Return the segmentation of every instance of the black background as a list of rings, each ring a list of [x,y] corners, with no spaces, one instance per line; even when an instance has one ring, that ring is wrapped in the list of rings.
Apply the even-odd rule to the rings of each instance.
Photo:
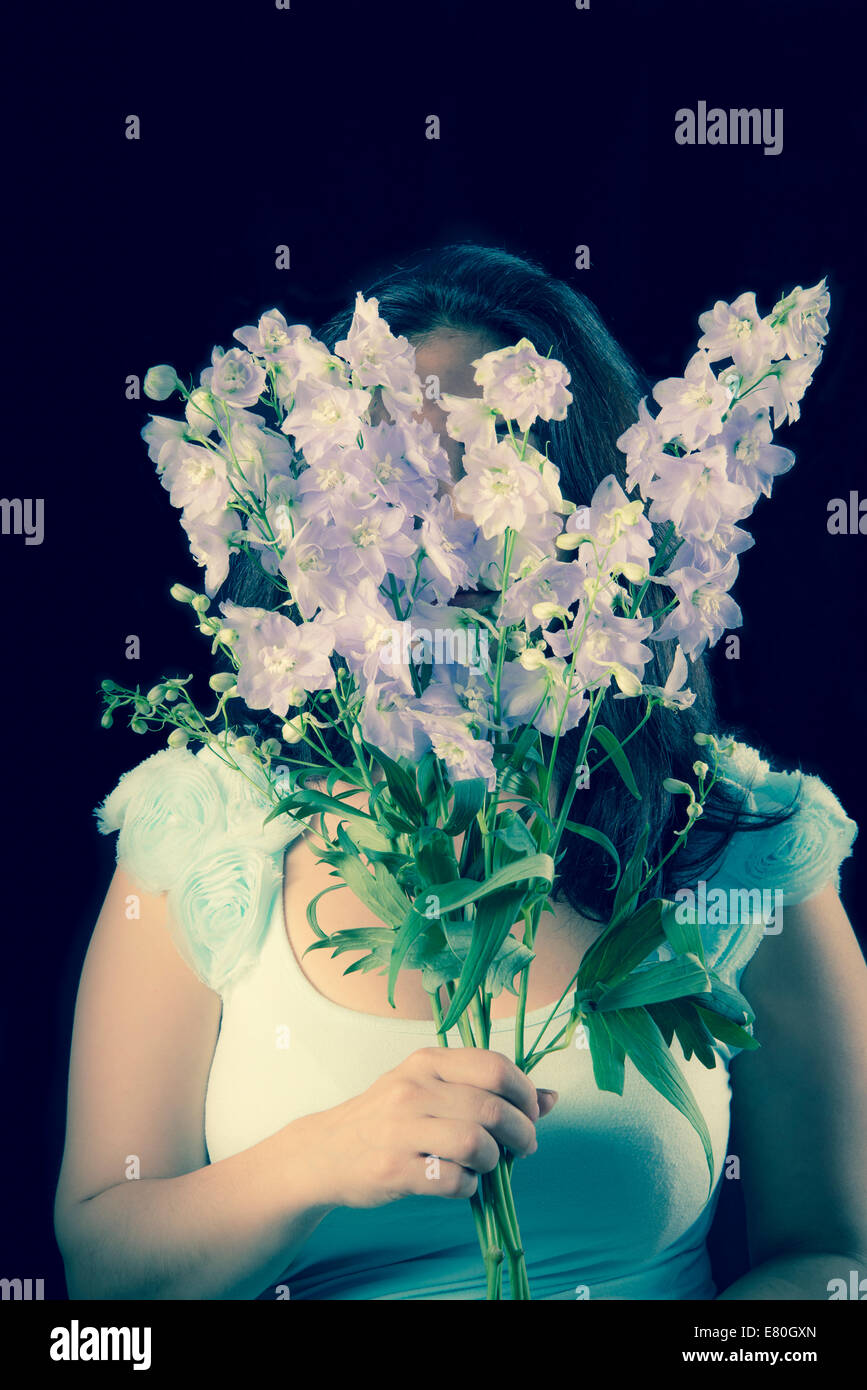
[[[856,3],[743,0],[630,4],[596,0],[583,12],[570,0],[494,3],[293,0],[288,12],[265,0],[229,5],[153,0],[146,5],[39,6],[7,36],[6,74],[18,82],[3,141],[8,193],[5,279],[14,299],[6,316],[3,494],[45,497],[45,543],[0,537],[3,606],[4,930],[4,1159],[2,1276],[45,1277],[48,1298],[63,1297],[62,1267],[51,1234],[51,1205],[62,1149],[68,1047],[79,967],[113,867],[114,841],[97,836],[92,811],[126,769],[162,744],[100,725],[99,680],[151,685],[160,675],[204,670],[207,647],[167,592],[174,580],[201,585],[180,527],[138,436],[150,402],[125,399],[126,377],[168,360],[185,376],[207,365],[211,349],[272,305],[312,326],[413,250],[465,237],[535,257],[590,296],[624,347],[653,380],[681,372],[698,336],[697,314],[750,288],[766,313],[782,292],[827,276],[832,298],[830,341],[798,423],[778,436],[798,460],[747,524],[757,543],[743,558],[735,595],[745,614],[739,661],[712,656],[721,710],[781,767],[819,773],[858,822],[863,821],[863,537],[827,534],[827,501],[865,486],[861,415],[864,394],[863,65]],[[681,147],[674,142],[674,111],[697,104],[784,108],[784,151],[771,157],[759,147]],[[856,927],[865,920],[864,868],[847,861],[842,892]],[[291,247],[291,270],[274,268],[278,243]],[[591,269],[573,268],[578,244],[590,246]],[[127,115],[140,116],[141,140],[125,139]],[[128,635],[140,636],[141,660],[125,660]],[[425,138],[427,115],[440,116],[441,139]]]

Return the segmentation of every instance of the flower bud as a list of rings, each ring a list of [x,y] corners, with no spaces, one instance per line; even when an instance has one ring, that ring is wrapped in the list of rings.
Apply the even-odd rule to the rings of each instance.
[[[118,688],[113,680],[108,679],[101,681],[101,688],[104,692],[109,693],[113,692],[113,691]]]
[[[150,367],[145,376],[143,386],[145,394],[151,399],[159,401],[165,400],[177,389],[179,384],[177,375],[174,368],[166,364]]]
[[[157,704],[163,699],[167,688],[163,685],[157,685],[148,690],[146,698],[151,705]]]
[[[692,799],[694,794],[692,788],[684,782],[678,779],[668,777],[663,780],[663,786],[665,790],[671,793],[686,794]]]
[[[231,646],[238,642],[239,636],[237,631],[229,627],[220,627],[215,634],[218,640],[224,645]]]
[[[304,736],[304,732],[306,721],[306,716],[300,715],[284,723],[281,731],[284,741],[289,744],[295,744],[301,741]]]
[[[702,761],[698,760],[693,763],[693,771],[701,778],[705,777],[709,770],[708,764]]]
[[[692,802],[686,809],[687,818],[691,821],[703,814],[703,808],[698,802]]]
[[[108,711],[102,715],[100,722],[102,727],[107,728],[111,728],[113,724],[113,715]]]
[[[192,606],[195,611],[201,614],[206,613],[210,606],[210,599],[204,595],[196,595],[192,602]]]
[[[261,746],[262,753],[269,757],[273,757],[279,755],[281,751],[281,746],[280,741],[275,738],[268,738]]]
[[[134,717],[130,722],[130,727],[133,732],[140,734],[146,733],[148,729],[147,723],[142,719],[138,717]]]
[[[170,587],[170,595],[177,601],[183,603],[191,603],[196,596],[192,590],[182,584],[176,583]]]
[[[212,617],[205,617],[198,626],[198,630],[204,635],[211,636],[219,629],[219,620]]]
[[[209,686],[215,691],[219,693],[224,693],[232,690],[236,688],[236,674],[228,672],[218,672],[211,676],[209,680]]]
[[[172,748],[183,748],[189,742],[189,736],[183,729],[175,729],[168,735],[168,746]]]
[[[250,754],[255,752],[256,747],[255,740],[249,736],[243,736],[236,739],[233,745],[233,751],[239,754]]]
[[[147,699],[140,697],[134,700],[134,708],[137,714],[147,716],[153,713],[151,705]]]
[[[179,696],[179,692],[177,688],[173,686],[171,686],[166,689],[165,698],[166,702],[175,702]]]

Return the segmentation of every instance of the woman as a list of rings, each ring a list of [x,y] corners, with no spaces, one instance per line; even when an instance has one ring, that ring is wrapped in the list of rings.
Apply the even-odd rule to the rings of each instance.
[[[507,991],[494,1000],[492,1049],[439,1048],[419,975],[402,971],[392,1010],[381,974],[344,973],[345,959],[314,951],[305,905],[331,879],[287,821],[268,840],[208,750],[158,754],[127,774],[99,811],[102,831],[119,830],[118,863],[83,968],[72,1048],[67,1139],[56,1204],[56,1225],[72,1298],[484,1298],[483,1271],[467,1201],[504,1144],[522,1158],[512,1178],[534,1298],[713,1299],[706,1240],[722,1182],[737,1176],[744,1183],[752,1270],[720,1295],[729,1298],[828,1298],[829,1282],[866,1265],[867,1211],[859,1164],[867,1129],[863,1058],[867,1050],[867,970],[838,894],[840,861],[849,853],[856,828],[819,778],[773,772],[755,751],[737,743],[708,813],[649,893],[698,884],[772,888],[783,892],[785,927],[703,926],[708,962],[752,1002],[761,1050],[741,1054],[720,1044],[714,1069],[675,1054],[711,1129],[718,1180],[709,1201],[702,1149],[688,1123],[629,1066],[623,1097],[596,1090],[587,1050],[552,1052],[528,1079],[509,1060],[515,1000]],[[601,476],[625,473],[615,441],[634,419],[642,385],[587,301],[534,265],[496,250],[461,245],[443,250],[369,288],[391,328],[415,344],[418,375],[430,386],[423,409],[449,452],[454,480],[461,476],[461,446],[447,436],[437,394],[478,395],[471,363],[483,353],[526,337],[568,366],[574,400],[566,421],[537,428],[537,445],[558,463],[564,497],[588,500]],[[581,817],[629,850],[647,824],[655,863],[672,841],[671,800],[660,786],[665,775],[690,777],[696,730],[720,731],[702,659],[689,670],[696,705],[677,714],[659,708],[630,748],[643,801],[623,795],[609,763],[581,794]],[[568,843],[556,913],[542,918],[530,980],[527,1026],[543,1023],[605,919],[607,867],[591,842],[574,835]],[[235,557],[225,595],[242,604],[272,605],[278,597],[242,557]],[[331,930],[374,919],[340,892],[320,902],[320,924]],[[663,686],[672,662],[669,644],[659,644],[644,680]],[[609,700],[605,718],[617,734],[631,728],[630,702]],[[248,888],[263,854],[274,867],[274,894]],[[330,347],[347,332],[349,312],[318,334]],[[563,766],[575,753],[572,736],[563,740]]]

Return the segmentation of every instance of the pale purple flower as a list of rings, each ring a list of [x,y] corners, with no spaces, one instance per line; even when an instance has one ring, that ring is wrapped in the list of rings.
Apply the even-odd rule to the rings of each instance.
[[[332,382],[306,378],[298,383],[292,407],[281,425],[282,432],[294,436],[297,448],[303,451],[306,460],[311,463],[322,457],[335,446],[348,447],[356,445],[363,419],[371,401],[371,392]]]
[[[627,491],[632,492],[637,486],[644,495],[655,473],[658,459],[662,456],[662,446],[665,440],[655,418],[648,412],[645,396],[638,405],[638,421],[627,429],[616,441],[618,448],[626,454],[627,472]]]
[[[334,351],[352,366],[353,384],[364,387],[380,387],[383,403],[390,416],[394,417],[420,410],[423,404],[422,387],[415,370],[415,353],[407,338],[395,336],[379,314],[379,302],[374,296],[366,301],[360,291],[356,298],[356,306],[347,338],[336,343]]]
[[[718,439],[727,449],[727,473],[730,481],[747,487],[756,498],[761,492],[770,498],[773,478],[788,471],[795,463],[795,455],[789,450],[772,444],[773,437],[767,409],[756,411],[739,404],[730,414]]]
[[[228,510],[189,518],[184,512],[180,519],[189,540],[191,552],[197,563],[206,570],[204,589],[206,593],[212,598],[228,575],[230,556],[229,539],[237,537],[241,531],[242,518],[238,512]]]
[[[160,450],[158,468],[162,484],[169,492],[172,505],[184,509],[188,520],[220,512],[228,505],[231,494],[225,461],[217,451],[190,443],[183,439],[175,438],[166,442]]]
[[[436,478],[426,469],[422,471],[407,460],[405,453],[405,432],[400,426],[384,423],[376,426],[363,425],[361,454],[372,475],[374,489],[380,498],[393,504],[401,504],[412,515],[423,516],[435,497],[437,486]]]
[[[328,611],[326,616],[334,638],[334,647],[356,677],[365,684],[387,681],[408,694],[413,694],[409,660],[410,623],[398,620],[382,601],[372,581],[364,580],[360,586],[346,590],[340,610]]]
[[[677,606],[668,614],[650,640],[660,641],[672,638],[678,639],[685,653],[692,659],[701,654],[708,644],[714,645],[726,629],[742,626],[742,616],[740,608],[727,592],[737,574],[737,560],[733,555],[725,566],[714,572],[705,573],[691,567],[680,567],[665,574],[661,581],[673,590],[678,600]]]
[[[148,446],[148,456],[157,467],[157,471],[160,472],[159,458],[161,450],[167,442],[188,439],[186,422],[163,417],[151,415],[148,422],[141,430],[141,436]]]
[[[589,708],[589,703],[578,679],[573,677],[571,693],[569,689],[568,663],[559,657],[548,657],[538,647],[526,648],[518,659],[504,663],[501,675],[501,708],[504,721],[508,724],[527,724],[541,701],[540,713],[531,721],[543,734],[554,735],[559,723],[562,733],[575,728]]]
[[[578,646],[575,667],[577,682],[586,690],[608,685],[613,678],[622,692],[628,695],[639,694],[644,667],[654,654],[643,641],[652,635],[653,618],[629,618],[616,616],[604,605],[595,605],[584,628],[584,615],[581,611],[569,630],[562,632],[545,634],[550,646],[562,655]]]
[[[467,450],[464,459],[464,476],[458,481],[452,493],[456,507],[471,516],[487,540],[503,534],[507,528],[521,530],[531,516],[544,514],[550,510],[540,474],[526,462],[520,461],[510,441],[498,444],[489,449]]]
[[[715,303],[713,310],[702,314],[698,320],[704,335],[698,340],[698,347],[707,351],[711,362],[731,356],[737,367],[745,377],[752,377],[769,364],[775,347],[775,335],[769,320],[762,320],[757,311],[754,292],[746,292],[730,304],[720,300]]]
[[[648,513],[652,521],[672,521],[680,536],[708,539],[720,523],[736,521],[750,514],[756,497],[747,487],[730,481],[727,470],[727,453],[723,445],[716,444],[680,458],[668,457],[661,467],[659,476],[651,485],[650,492],[654,499]]]
[[[776,332],[776,344],[773,356],[777,358],[785,355],[793,359],[811,355],[823,346],[828,330],[827,316],[830,305],[830,296],[823,279],[807,291],[798,286],[774,306],[771,316]]]
[[[489,791],[496,787],[496,770],[493,763],[493,745],[488,741],[476,737],[457,720],[433,718],[422,722],[422,726],[430,739],[433,750],[445,766],[450,782],[454,783],[471,779],[483,779]]]
[[[491,448],[497,443],[496,422],[499,412],[491,407],[483,397],[465,397],[441,392],[437,402],[446,414],[446,430],[450,437],[463,443],[469,448]]]
[[[554,539],[562,528],[562,520],[552,512],[530,514],[520,532],[514,532],[510,566],[510,578],[524,577],[535,569],[542,560],[555,554]],[[467,557],[473,587],[501,590],[503,580],[504,538],[498,534],[487,539],[479,528]]]
[[[339,562],[340,558],[328,547],[333,531],[321,518],[312,517],[295,530],[294,536],[280,538],[286,540],[285,551],[279,561],[279,570],[289,586],[291,595],[303,618],[310,621],[320,607],[329,611],[338,611],[342,605],[347,586]]]
[[[573,395],[566,389],[570,381],[570,376],[564,365],[554,359],[542,357],[528,338],[521,338],[517,344],[488,353],[473,363],[475,382],[483,388],[483,397],[488,406],[500,412],[506,419],[516,420],[521,431],[526,431],[535,419],[564,420]]]
[[[654,398],[661,407],[657,423],[666,440],[680,438],[688,450],[698,447],[711,435],[719,432],[724,414],[729,404],[729,393],[719,383],[710,367],[708,353],[698,350],[690,360],[682,378],[669,378],[657,383],[653,391]]]
[[[681,646],[677,643],[670,673],[663,687],[644,685],[643,694],[659,697],[664,708],[672,710],[687,709],[695,703],[696,694],[684,688],[688,675],[687,663]],[[629,698],[618,694],[613,698]]]
[[[644,512],[641,499],[630,500],[613,475],[609,473],[596,487],[589,507],[578,508],[568,517],[564,530],[564,538],[571,535],[587,535],[593,539],[583,541],[578,548],[578,558],[588,574],[616,574],[625,570],[635,579],[638,571],[646,575],[653,557],[652,528]],[[663,462],[669,456],[659,455]]]
[[[703,540],[691,535],[677,550],[674,559],[678,568],[692,568],[708,573],[716,572],[726,564],[730,558],[755,545],[754,537],[740,527],[727,523],[720,523],[708,539]]]
[[[225,600],[219,606],[228,623],[239,635],[234,648],[240,663],[237,679],[238,694],[253,709],[267,708],[280,717],[285,717],[289,707],[303,704],[309,692],[334,689],[335,678],[330,659],[333,648],[333,636],[329,626],[319,621],[296,624],[279,613],[260,608],[246,608]]]
[[[451,498],[446,496],[429,505],[419,533],[419,541],[425,553],[420,572],[422,576],[435,590],[442,603],[454,596],[458,589],[469,587],[470,579],[468,557],[476,532],[475,524],[469,520],[456,518]]]
[[[552,604],[567,610],[577,601],[584,591],[585,567],[574,561],[565,562],[555,558],[547,558],[542,561],[532,574],[508,587],[498,618],[498,625],[502,627],[525,623],[529,632],[540,626],[540,619],[532,613],[536,604]]]
[[[765,406],[773,408],[775,429],[785,420],[791,424],[800,418],[800,402],[821,359],[821,348],[809,354],[778,362],[761,382],[743,395],[753,409]]]
[[[289,327],[283,314],[275,308],[264,313],[260,318],[258,326],[249,325],[236,330],[233,335],[237,339],[253,354],[267,358],[274,356],[290,345],[300,326]],[[309,338],[309,328],[307,334]]]
[[[398,579],[408,579],[413,570],[407,561],[417,553],[417,542],[413,537],[406,511],[401,507],[380,506],[376,504],[360,514],[348,507],[338,512],[334,526],[329,529],[327,539],[329,560],[340,569],[341,578],[348,582],[368,576],[380,585],[388,571]]]
[[[315,461],[299,475],[297,493],[302,511],[308,518],[318,514],[324,520],[335,515],[342,509],[361,511],[374,505],[376,501],[376,487],[372,469],[364,451],[356,448],[348,449],[333,448]]]
[[[393,759],[406,758],[416,764],[431,747],[430,739],[416,716],[418,703],[417,699],[406,694],[389,681],[378,684],[374,681],[366,686],[359,722],[361,734],[367,743],[379,749]]]
[[[266,372],[249,353],[239,348],[233,348],[226,352],[215,346],[212,352],[212,366],[201,373],[201,386],[215,396],[232,406],[247,407],[255,404],[264,388],[266,380]]]

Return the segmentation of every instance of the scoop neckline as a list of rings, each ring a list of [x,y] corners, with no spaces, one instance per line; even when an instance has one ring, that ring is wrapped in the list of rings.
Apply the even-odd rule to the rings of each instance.
[[[315,987],[303,970],[289,938],[284,899],[285,868],[281,868],[272,921],[272,932],[275,926],[281,943],[279,948],[286,956],[289,969],[297,976],[301,988],[327,1012],[362,1023],[388,1029],[393,1032],[420,1034],[436,1037],[436,1025],[434,1019],[416,1020],[378,1015],[354,1009],[329,999]],[[540,1024],[550,1015],[555,1006],[553,1002],[524,1015],[525,1025]],[[515,1030],[515,1016],[503,1019],[492,1019],[491,1034]],[[565,1000],[550,1022],[571,1011],[571,1005]],[[460,1036],[456,1025],[445,1034],[449,1038]],[[285,865],[286,845],[281,852],[281,865]]]

